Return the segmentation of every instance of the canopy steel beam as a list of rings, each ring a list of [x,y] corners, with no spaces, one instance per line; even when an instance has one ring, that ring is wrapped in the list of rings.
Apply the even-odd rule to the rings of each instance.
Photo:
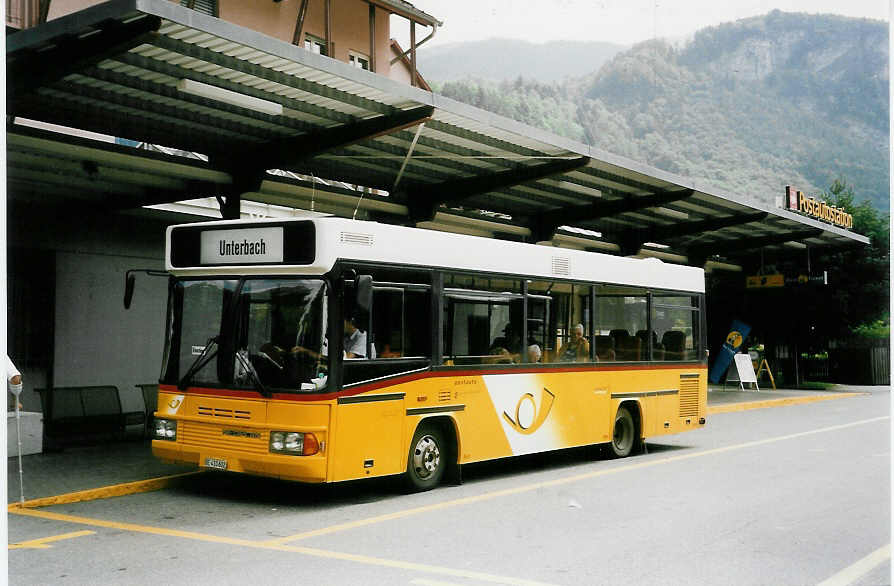
[[[731,252],[745,251],[763,247],[782,244],[791,241],[797,241],[822,235],[823,229],[810,229],[796,232],[791,232],[784,234],[777,234],[759,237],[744,238],[735,242],[714,242],[688,247],[683,251],[689,256],[696,258],[705,258],[711,255],[725,255]]]
[[[740,214],[719,218],[710,218],[702,220],[674,223],[649,228],[625,231],[614,235],[604,229],[602,233],[618,243],[624,255],[635,254],[645,242],[665,243],[669,239],[719,230],[728,227],[737,226],[764,220],[768,215],[767,211],[751,214]]]
[[[185,121],[176,130],[160,127],[159,121],[146,113],[134,109],[125,116],[103,104],[96,104],[90,107],[67,100],[39,96],[23,104],[19,116],[143,142],[168,146],[194,152],[206,152],[209,145],[219,144],[223,141],[238,139],[238,135],[221,132],[213,134],[199,122]]]
[[[26,101],[26,97],[38,89],[52,84],[70,74],[96,64],[103,60],[129,50],[152,39],[161,24],[161,18],[148,15],[128,23],[121,23],[114,20],[103,21],[99,26],[99,32],[88,36],[69,34],[59,37],[55,43],[45,46],[7,51],[7,114],[16,115],[19,105]],[[29,31],[24,31],[16,34],[23,35]]]
[[[548,240],[552,239],[557,228],[563,225],[571,225],[589,222],[629,212],[662,205],[688,198],[694,194],[694,190],[685,189],[678,191],[664,191],[644,196],[621,198],[609,201],[596,200],[588,204],[547,211],[535,218],[528,219],[527,225],[531,229],[532,237],[535,242]]]
[[[296,136],[275,140],[259,147],[251,147],[249,152],[237,152],[233,155],[219,155],[216,159],[224,161],[231,160],[233,163],[225,166],[244,166],[248,160],[250,166],[260,166],[265,169],[270,168],[290,169],[296,167],[304,160],[332,150],[344,147],[385,134],[427,122],[435,112],[432,106],[423,106],[332,128],[316,130]]]
[[[443,203],[458,204],[474,196],[568,172],[581,168],[589,163],[589,157],[578,157],[571,159],[562,159],[545,163],[503,171],[493,174],[455,180],[424,186],[415,185],[404,194],[410,211],[408,222],[412,224],[422,221],[431,221],[437,209]]]

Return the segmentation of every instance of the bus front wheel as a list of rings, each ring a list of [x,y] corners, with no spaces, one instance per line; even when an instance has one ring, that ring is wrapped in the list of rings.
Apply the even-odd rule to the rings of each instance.
[[[438,485],[444,475],[448,462],[448,451],[444,434],[438,426],[423,423],[417,429],[411,442],[408,457],[406,477],[408,488],[412,491],[416,492],[428,490]]]
[[[615,418],[613,436],[611,444],[612,452],[615,457],[620,458],[626,457],[631,454],[636,443],[636,435],[637,433],[635,421],[627,406],[621,406],[618,410]]]

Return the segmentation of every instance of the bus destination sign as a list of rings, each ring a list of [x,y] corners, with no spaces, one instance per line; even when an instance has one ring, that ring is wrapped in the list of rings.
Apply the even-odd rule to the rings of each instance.
[[[206,265],[231,264],[283,263],[283,227],[260,227],[240,229],[202,231],[201,236],[201,264]]]
[[[811,197],[807,197],[804,193],[790,186],[786,186],[786,208],[790,210],[811,216],[820,220],[825,221],[844,228],[852,228],[853,224],[853,216],[842,209],[834,206],[829,205],[825,202]]]

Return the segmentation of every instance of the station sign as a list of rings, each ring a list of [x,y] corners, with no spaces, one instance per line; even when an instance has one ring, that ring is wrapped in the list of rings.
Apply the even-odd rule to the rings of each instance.
[[[813,217],[820,220],[831,223],[837,226],[849,229],[853,227],[853,216],[842,209],[835,206],[831,206],[824,202],[811,197],[806,196],[802,191],[797,190],[791,186],[786,186],[786,202],[785,207],[790,210]]]

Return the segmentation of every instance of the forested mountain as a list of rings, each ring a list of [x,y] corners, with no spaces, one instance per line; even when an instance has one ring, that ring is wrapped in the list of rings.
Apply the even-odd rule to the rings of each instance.
[[[511,39],[489,39],[489,40],[443,45],[420,50],[417,57],[419,69],[427,79],[443,82],[464,79],[484,79],[492,81],[512,80],[520,76],[544,82],[557,82],[569,77],[580,77],[595,71],[617,54],[629,47],[602,42],[557,41],[540,44]]]
[[[888,30],[885,22],[825,15],[774,13],[701,30],[686,46],[674,47],[662,41],[649,41],[620,53],[591,74],[559,82],[543,82],[531,74],[511,80],[442,81],[427,70],[421,69],[438,93],[684,176],[702,180],[732,193],[751,196],[772,204],[788,184],[817,195],[839,177],[853,186],[858,199],[868,199],[879,209],[887,211],[889,198],[888,89]],[[489,55],[487,61],[500,62],[502,55]]]

